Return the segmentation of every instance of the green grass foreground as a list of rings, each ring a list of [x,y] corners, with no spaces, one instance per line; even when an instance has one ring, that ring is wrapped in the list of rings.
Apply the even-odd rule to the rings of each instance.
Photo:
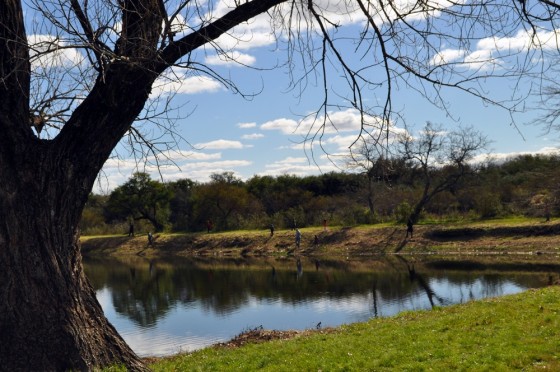
[[[490,371],[533,370],[560,370],[560,286],[552,286],[547,288],[527,291],[519,294],[477,301],[426,311],[405,312],[390,318],[373,319],[368,322],[342,326],[332,331],[319,331],[297,336],[291,339],[249,344],[236,348],[222,346],[212,347],[191,353],[160,359],[148,366],[155,371],[222,371],[229,370],[244,371],[257,370],[280,371],[381,371],[385,370],[416,371],[432,370],[437,371],[460,370]]]

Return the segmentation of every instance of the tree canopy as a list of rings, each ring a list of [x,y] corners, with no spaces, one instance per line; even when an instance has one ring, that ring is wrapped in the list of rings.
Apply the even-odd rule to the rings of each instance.
[[[200,183],[185,179],[167,183],[152,181],[156,189],[165,189],[169,194],[168,202],[159,207],[168,213],[158,213],[160,223],[170,232],[198,232],[208,230],[207,221],[212,223],[212,231],[258,229],[267,230],[271,223],[278,229],[289,229],[322,225],[324,218],[331,225],[346,226],[381,223],[404,223],[410,219],[413,223],[431,221],[457,221],[493,217],[523,216],[541,219],[548,213],[555,218],[560,215],[559,156],[525,155],[499,161],[488,158],[483,161],[454,163],[453,154],[439,147],[439,161],[446,161],[440,164],[405,161],[401,158],[381,159],[382,166],[391,171],[391,177],[371,179],[369,172],[351,173],[330,173],[319,176],[293,177],[254,177],[245,181],[235,179],[234,183],[222,182],[224,174],[215,174],[210,182]],[[127,231],[130,212],[135,208],[138,198],[133,194],[123,195],[121,186],[107,196],[90,195],[81,224],[83,235],[122,234]],[[141,235],[153,230],[153,225],[138,224],[136,231]],[[122,203],[121,210],[126,212],[119,215],[114,212],[114,199]],[[136,175],[123,185],[131,184]],[[440,136],[452,135],[439,132]],[[432,152],[429,157],[438,155]],[[374,174],[377,167],[374,163]]]
[[[131,221],[144,219],[149,221],[157,231],[163,231],[165,220],[167,220],[168,208],[171,197],[171,191],[159,182],[153,181],[147,173],[135,173],[131,179],[114,190],[109,197],[107,210],[110,214],[110,219],[119,218],[131,219]]]

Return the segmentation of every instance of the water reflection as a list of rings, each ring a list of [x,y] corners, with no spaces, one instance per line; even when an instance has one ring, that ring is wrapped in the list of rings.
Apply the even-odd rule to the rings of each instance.
[[[109,319],[139,355],[160,355],[201,348],[217,342],[226,341],[245,329],[262,326],[267,329],[300,329],[332,326],[366,320],[372,317],[389,316],[405,310],[415,310],[463,302],[489,296],[497,296],[546,285],[551,277],[560,272],[560,264],[550,263],[481,262],[449,260],[425,261],[397,256],[385,260],[355,261],[320,260],[306,258],[213,260],[201,259],[146,260],[139,257],[127,262],[85,258],[85,270]]]

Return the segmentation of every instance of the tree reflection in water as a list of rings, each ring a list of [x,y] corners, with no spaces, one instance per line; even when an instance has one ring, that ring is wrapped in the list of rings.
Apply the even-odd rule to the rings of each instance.
[[[409,256],[397,256],[380,259],[362,260],[311,259],[303,257],[271,258],[264,259],[246,258],[217,260],[208,258],[146,260],[139,257],[127,262],[84,257],[85,271],[94,288],[109,293],[115,312],[131,321],[140,328],[158,327],[158,322],[180,309],[185,319],[195,316],[188,309],[194,309],[215,319],[233,319],[243,312],[251,312],[242,321],[249,319],[261,322],[274,321],[285,329],[303,327],[311,328],[320,323],[323,327],[363,320],[372,317],[389,316],[404,310],[428,308],[520,291],[527,288],[545,286],[560,270],[560,262],[487,262],[462,261],[458,258],[433,260]],[[250,324],[233,324],[232,337]],[[268,313],[259,314],[259,306]],[[299,311],[305,307],[306,315]]]
[[[404,263],[409,274],[409,279],[411,283],[417,283],[426,294],[430,304],[433,309],[436,305],[434,302],[434,298],[440,303],[438,304],[444,306],[451,303],[451,301],[445,299],[437,294],[431,287],[428,281],[424,277],[424,276],[416,272],[414,265],[409,263],[403,256],[397,255],[396,257]]]

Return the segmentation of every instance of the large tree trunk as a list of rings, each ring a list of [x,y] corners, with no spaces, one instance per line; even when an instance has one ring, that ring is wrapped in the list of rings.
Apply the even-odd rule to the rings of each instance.
[[[17,119],[3,115],[7,110],[0,110],[0,123],[16,132],[11,136],[0,135],[0,370],[35,370],[39,371],[88,370],[110,365],[125,364],[130,371],[147,369],[107,320],[83,271],[79,246],[79,224],[82,211],[97,175],[113,148],[129,127],[145,102],[153,75],[140,73],[122,63],[106,73],[104,82],[97,85],[54,140],[40,140],[31,134],[28,123],[20,117],[20,127],[28,131],[20,131],[14,123]],[[132,92],[128,95],[118,94],[125,85]]]
[[[58,164],[40,164],[33,166],[25,160],[15,159],[12,165],[20,164],[21,169],[16,169],[5,163],[0,164],[0,260],[2,266],[0,270],[0,370],[57,370],[90,370],[96,367],[124,363],[131,370],[145,369],[140,360],[125,343],[105,317],[92,288],[83,272],[79,244],[78,222],[88,191],[68,182],[69,171],[63,160]],[[28,169],[23,170],[22,163],[27,163]]]

